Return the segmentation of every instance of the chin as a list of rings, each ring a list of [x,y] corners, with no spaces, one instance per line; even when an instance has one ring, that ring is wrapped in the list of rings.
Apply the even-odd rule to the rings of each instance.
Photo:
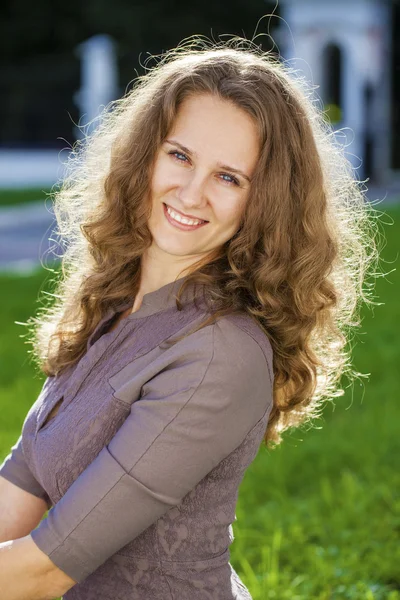
[[[195,248],[194,244],[187,240],[182,242],[182,240],[178,240],[174,238],[169,235],[163,235],[159,235],[153,236],[153,246],[155,245],[162,251],[169,254],[177,256],[183,256],[193,254],[197,255],[200,252],[204,252],[204,250],[202,249]]]

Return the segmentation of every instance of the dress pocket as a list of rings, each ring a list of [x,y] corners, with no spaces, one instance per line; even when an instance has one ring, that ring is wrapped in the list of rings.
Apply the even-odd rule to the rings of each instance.
[[[48,377],[45,382],[41,392],[35,404],[37,417],[36,420],[35,439],[39,432],[47,428],[56,418],[60,409],[63,411],[73,398],[71,391],[70,379],[75,367],[65,369],[60,375]]]
[[[44,420],[41,420],[41,424],[38,429],[38,431],[42,431],[50,425],[50,424],[55,418],[60,408],[64,401],[64,395],[62,395],[56,402],[52,407],[49,412],[45,411],[43,415]]]
[[[117,372],[107,380],[112,390],[113,397],[118,400],[128,405],[132,405],[137,400],[141,397],[142,393],[143,380],[143,376],[138,373],[137,372],[136,364],[135,366],[133,361]]]
[[[31,409],[35,417],[35,438],[42,427],[48,416],[60,398],[62,394],[58,383],[54,377],[48,377],[45,381],[38,397]]]

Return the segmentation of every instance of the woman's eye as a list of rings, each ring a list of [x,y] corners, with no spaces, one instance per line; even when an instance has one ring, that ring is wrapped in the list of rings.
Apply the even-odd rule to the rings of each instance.
[[[226,177],[230,178],[231,181],[228,181],[228,183],[233,183],[233,184],[238,186],[239,185],[239,181],[234,177],[228,174],[224,174],[223,172],[222,177]],[[225,181],[227,181],[226,179]]]
[[[189,159],[186,155],[181,152],[177,151],[172,151],[167,154],[171,154],[174,158],[180,162],[185,162]],[[225,179],[222,180],[226,182],[237,186],[241,186],[238,180],[234,177],[226,173],[222,173],[221,176],[225,178],[225,177],[229,178],[229,180]],[[178,157],[183,157],[183,161],[181,158]]]
[[[180,158],[177,157],[179,156],[183,156],[185,160],[186,159],[187,159],[186,155],[180,152],[176,151],[173,151],[169,152],[169,154],[174,156],[178,160],[182,162]]]

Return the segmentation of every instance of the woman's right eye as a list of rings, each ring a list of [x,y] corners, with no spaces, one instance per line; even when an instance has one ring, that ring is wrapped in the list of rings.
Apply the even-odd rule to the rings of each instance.
[[[180,156],[184,157],[184,159],[187,159],[187,156],[181,152],[177,151],[172,151],[167,154],[173,155],[175,159],[181,162],[186,162],[177,157]]]

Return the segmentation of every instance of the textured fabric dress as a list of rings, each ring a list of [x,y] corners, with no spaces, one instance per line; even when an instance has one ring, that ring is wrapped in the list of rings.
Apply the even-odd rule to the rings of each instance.
[[[87,343],[87,351],[77,364],[54,377],[47,378],[37,399],[28,412],[22,427],[21,435],[0,467],[0,475],[25,490],[47,501],[50,511],[31,534],[35,543],[61,569],[78,583],[62,596],[66,600],[246,600],[252,597],[229,562],[239,485],[260,447],[272,405],[273,374],[271,345],[261,328],[246,314],[225,316],[167,349],[162,342],[186,332],[208,316],[203,300],[189,288],[183,297],[183,310],[177,311],[174,295],[185,278],[181,278],[145,295],[139,310],[122,319],[112,328],[113,323],[129,305],[120,306],[108,312],[95,329]],[[49,414],[58,406],[55,416]]]

